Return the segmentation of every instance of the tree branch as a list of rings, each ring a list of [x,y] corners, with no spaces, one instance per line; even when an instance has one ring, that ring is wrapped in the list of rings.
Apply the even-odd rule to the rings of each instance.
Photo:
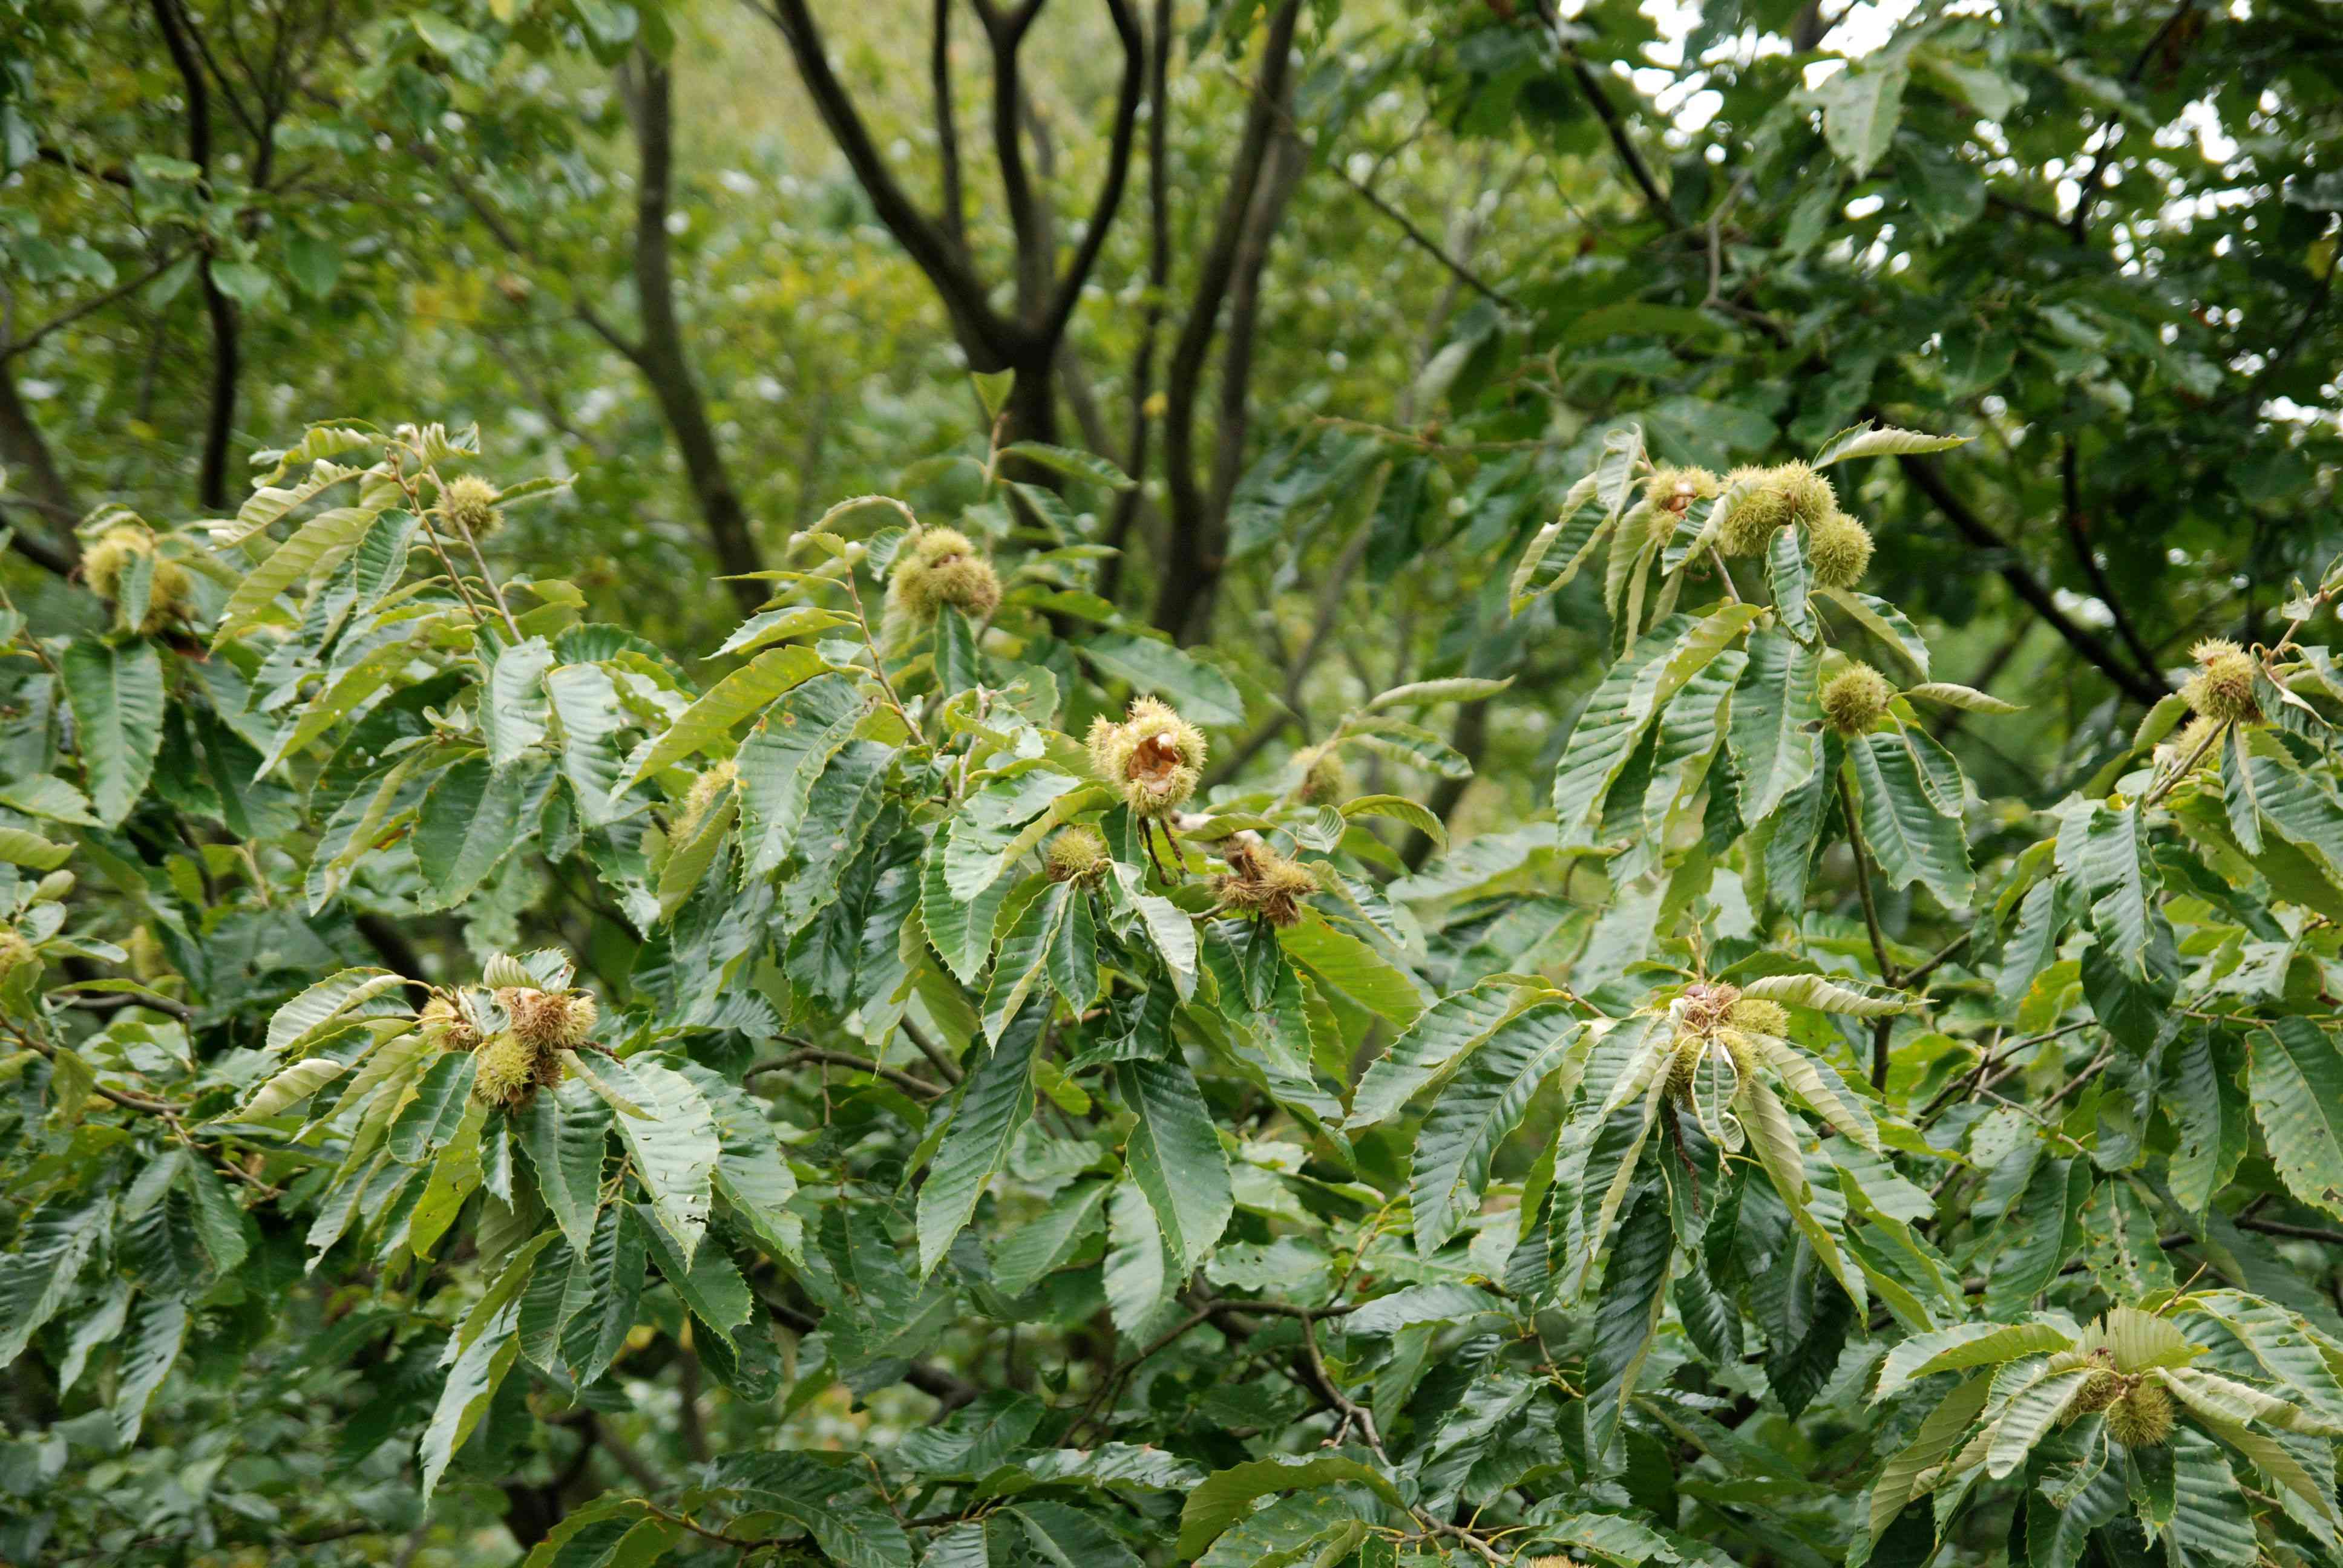
[[[1151,407],[1154,365],[1168,295],[1172,263],[1168,186],[1168,64],[1172,46],[1173,0],[1156,0],[1150,35],[1148,158],[1149,259],[1147,297],[1138,347],[1134,351],[1131,381],[1131,428],[1125,469],[1134,480],[1143,480],[1155,417]],[[1145,502],[1145,485],[1138,482],[1120,495],[1102,542],[1114,550],[1101,562],[1096,588],[1101,597],[1113,603],[1118,594],[1131,531]]]
[[[1596,73],[1566,44],[1563,45],[1569,53],[1569,67],[1573,79],[1602,122],[1618,156],[1642,197],[1653,219],[1670,230],[1676,226],[1676,218],[1670,203],[1629,135],[1624,120],[1610,99]]]
[[[945,233],[960,254],[966,256],[965,216],[960,158],[950,76],[949,18],[951,0],[934,0],[930,63],[933,113],[937,127],[941,174],[941,216]]]
[[[11,535],[11,546],[20,554],[62,577],[75,570],[80,554],[70,528],[84,514],[58,467],[48,444],[22,399],[10,367],[0,361],[0,456],[13,470],[20,470],[21,493],[0,498],[18,502],[41,515],[52,526],[54,540],[19,528]]]
[[[199,502],[207,508],[224,511],[229,504],[226,468],[240,366],[238,327],[234,303],[217,286],[207,251],[201,264],[201,280],[213,343],[211,392],[198,481]],[[209,199],[212,155],[209,96],[204,66],[198,59],[178,0],[150,0],[150,8],[185,88],[188,126],[188,160],[197,167],[199,189]],[[230,94],[231,107],[242,114]]]
[[[139,274],[116,286],[69,307],[22,337],[0,344],[0,362],[13,358],[27,351],[47,337],[97,310],[137,290],[174,265],[185,252],[174,249]]]
[[[1022,122],[1026,109],[1019,56],[1025,35],[1045,0],[1033,0],[1005,15],[984,0],[974,0],[993,58],[992,133],[1003,196],[1014,240],[1018,314],[1029,325],[1042,316],[1051,262],[1047,226],[1037,204],[1023,150]]]
[[[1127,0],[1106,0],[1108,11],[1123,49],[1124,60],[1105,175],[1098,196],[1086,221],[1082,239],[1057,286],[1055,297],[1038,335],[1052,351],[1065,331],[1104,245],[1122,199],[1131,159],[1138,109],[1145,93],[1147,75],[1147,45]]]
[[[2152,707],[2169,689],[2157,670],[2144,674],[2125,665],[2107,644],[2060,609],[2050,591],[2028,571],[2010,543],[1987,525],[1948,487],[1931,464],[1914,455],[1901,455],[1897,460],[1903,475],[1936,507],[1967,541],[1996,555],[1996,568],[2016,594],[2089,662],[2100,669],[2119,690],[2135,700]]]
[[[1015,357],[1016,333],[990,307],[981,284],[965,264],[949,236],[921,214],[890,172],[851,99],[830,65],[821,37],[804,0],[771,0],[771,10],[761,12],[780,30],[820,113],[883,224],[938,289],[978,370],[1001,369]]]
[[[2154,654],[2142,639],[2117,594],[2089,539],[2081,500],[2077,454],[2074,437],[2069,433],[2062,441],[2061,471],[2064,524],[2072,549],[2098,598],[2107,606],[2121,641],[2142,669],[2153,671],[2160,668]]]
[[[1221,307],[1237,266],[1247,221],[1286,92],[1291,49],[1300,14],[1300,0],[1287,0],[1272,15],[1254,92],[1211,242],[1202,256],[1189,313],[1171,357],[1166,384],[1165,456],[1172,508],[1162,580],[1152,618],[1155,625],[1184,642],[1199,634],[1222,567],[1203,493],[1197,480],[1194,421],[1203,367],[1216,332]]]
[[[671,80],[668,68],[639,49],[619,78],[638,146],[639,167],[633,264],[642,337],[640,366],[674,435],[716,558],[743,614],[752,614],[766,597],[760,582],[740,578],[764,568],[745,509],[729,476],[691,367],[675,306],[667,220],[670,199],[673,147]]]

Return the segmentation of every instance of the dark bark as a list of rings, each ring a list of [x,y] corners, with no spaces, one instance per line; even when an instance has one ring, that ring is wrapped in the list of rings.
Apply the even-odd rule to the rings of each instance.
[[[674,437],[719,568],[735,578],[764,568],[743,503],[723,459],[700,388],[695,380],[676,308],[667,220],[670,202],[673,152],[671,81],[667,67],[639,52],[631,69],[620,75],[639,153],[633,266],[642,327],[635,360],[657,398]],[[728,585],[744,614],[752,613],[767,596],[761,582],[736,579]]]
[[[1012,371],[1016,377],[1004,439],[1055,439],[1055,366],[1069,324],[1115,217],[1127,179],[1145,81],[1146,44],[1127,0],[1104,0],[1125,57],[1104,176],[1078,247],[1062,272],[1057,271],[1047,199],[1029,172],[1025,150],[1027,107],[1020,51],[1045,0],[1029,0],[1006,11],[986,0],[975,5],[994,58],[990,122],[1005,204],[1015,239],[1013,311],[1006,317],[990,305],[988,287],[968,255],[960,216],[961,195],[957,131],[951,118],[946,6],[937,6],[929,65],[943,165],[944,213],[937,219],[921,211],[888,168],[850,95],[830,65],[821,35],[805,0],[773,0],[765,13],[781,32],[818,110],[883,224],[934,286],[972,372]]]
[[[11,547],[20,554],[60,576],[72,572],[80,556],[70,528],[83,513],[58,468],[47,443],[21,398],[11,370],[0,363],[0,456],[13,473],[12,493],[5,498],[37,514],[30,529],[20,523],[12,535]]]
[[[210,388],[198,481],[198,502],[213,511],[224,511],[230,506],[227,466],[240,367],[239,327],[235,305],[217,286],[207,253],[200,266],[201,284],[212,341]],[[188,120],[188,159],[198,169],[198,188],[208,197],[212,166],[211,118],[207,80],[178,0],[150,0],[150,8],[183,85]]]
[[[1224,565],[1224,533],[1214,518],[1196,447],[1195,418],[1206,362],[1241,260],[1263,169],[1281,120],[1288,89],[1290,55],[1301,8],[1300,0],[1286,0],[1272,16],[1251,106],[1212,236],[1201,264],[1189,315],[1174,347],[1167,370],[1164,438],[1170,518],[1153,623],[1185,643],[1202,636]]]
[[[2111,647],[2059,608],[2050,590],[2029,572],[2015,548],[1966,505],[1926,459],[1906,454],[1897,459],[1904,476],[1943,513],[1967,542],[1993,553],[1994,565],[2014,593],[2127,697],[2151,707],[2169,690],[2158,670],[2137,671],[2121,660]]]
[[[1169,203],[1168,131],[1169,121],[1168,69],[1172,40],[1173,0],[1156,0],[1149,37],[1148,218],[1149,229],[1148,297],[1131,372],[1131,428],[1124,470],[1135,478],[1144,477],[1155,419],[1149,404],[1154,391],[1154,370],[1170,280],[1172,256]],[[1143,484],[1121,493],[1102,541],[1117,552],[1101,560],[1096,590],[1111,603],[1117,598],[1132,530],[1146,502]]]

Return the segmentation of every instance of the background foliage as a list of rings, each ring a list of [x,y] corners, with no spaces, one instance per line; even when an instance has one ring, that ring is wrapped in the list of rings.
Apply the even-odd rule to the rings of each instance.
[[[1929,7],[971,3],[906,17],[834,5],[7,4],[0,60],[0,461],[7,467],[0,797],[7,1154],[0,1159],[0,1557],[56,1562],[413,1562],[1267,1563],[2318,1560],[2334,1555],[2343,1076],[2330,1000],[2343,834],[2328,742],[2336,446],[2337,25],[2315,5]],[[1825,473],[1878,542],[1859,588],[1823,593],[1795,528],[1758,558],[1709,558],[1731,496],[1659,515],[1650,467],[1820,461],[1871,423],[1972,439],[1855,437]],[[1204,732],[1203,791],[1146,833],[1081,738],[1151,692]],[[471,1091],[521,991],[568,980],[598,1014],[534,1097]],[[929,618],[884,596],[915,520],[969,535],[1006,591]],[[2178,1412],[2168,1440],[2127,1448],[2079,1394],[2107,1370]],[[2196,642],[2248,648],[2250,702],[2185,729]],[[1309,869],[1290,926],[1244,918],[1256,843]],[[1873,725],[1824,724],[1821,691],[1858,658],[1902,693]],[[1042,858],[1067,824],[1102,829],[1110,864],[1052,882]],[[474,550],[445,483],[470,473],[503,492]]]

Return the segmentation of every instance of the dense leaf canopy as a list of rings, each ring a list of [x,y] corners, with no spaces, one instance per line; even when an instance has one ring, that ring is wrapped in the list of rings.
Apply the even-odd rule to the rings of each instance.
[[[933,1567],[1732,1563],[2222,1568],[2343,1562],[2343,801],[2334,276],[2343,202],[2343,27],[2312,4],[2002,6],[1101,0],[882,5],[0,0],[0,1562]]]

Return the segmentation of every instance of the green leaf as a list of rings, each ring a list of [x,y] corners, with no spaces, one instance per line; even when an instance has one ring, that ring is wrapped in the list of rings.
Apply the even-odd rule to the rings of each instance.
[[[186,1303],[177,1298],[142,1297],[132,1312],[124,1336],[113,1409],[116,1442],[126,1449],[136,1442],[148,1404],[181,1353],[189,1322]]]
[[[1015,1228],[994,1245],[993,1282],[1006,1296],[1020,1296],[1051,1273],[1068,1263],[1081,1242],[1096,1231],[1099,1213],[1113,1183],[1095,1179],[1076,1184],[1059,1194],[1041,1215]]]
[[[331,1058],[308,1058],[298,1061],[270,1077],[247,1102],[233,1112],[236,1120],[253,1121],[266,1120],[306,1100],[347,1070],[346,1064]]]
[[[1521,1010],[1516,988],[1503,983],[1486,982],[1443,999],[1421,1013],[1367,1069],[1357,1086],[1347,1126],[1356,1129],[1387,1121],[1401,1112],[1410,1099],[1490,1035],[1503,1022]]]
[[[1121,491],[1133,487],[1134,481],[1111,462],[1086,451],[1032,441],[1017,441],[1000,448],[1001,457],[1018,457],[1066,476],[1093,481],[1111,490]]]
[[[1445,826],[1436,815],[1416,801],[1400,796],[1378,794],[1355,798],[1342,804],[1339,810],[1346,820],[1363,817],[1377,817],[1396,819],[1421,832],[1432,840],[1436,850],[1445,850],[1448,841]]]
[[[377,997],[398,990],[407,981],[390,971],[375,968],[354,968],[342,970],[310,986],[273,1013],[265,1041],[269,1054],[281,1058],[321,1040],[352,1017],[372,1016],[391,1010],[388,1007],[371,1005]]]
[[[1560,588],[1573,579],[1615,522],[1615,514],[1607,511],[1596,498],[1597,477],[1591,474],[1579,479],[1564,496],[1555,520],[1542,527],[1533,538],[1514,568],[1509,583],[1509,613],[1517,617],[1536,597]],[[1561,553],[1561,565],[1539,581],[1540,568],[1557,548]]]
[[[485,1414],[497,1388],[518,1354],[518,1343],[512,1332],[518,1322],[518,1305],[508,1305],[455,1360],[418,1446],[423,1496],[427,1502],[457,1450],[460,1448]]]
[[[1114,1068],[1119,1093],[1138,1118],[1125,1151],[1126,1168],[1154,1210],[1172,1273],[1184,1282],[1223,1231],[1235,1209],[1228,1163],[1201,1089],[1184,1060],[1119,1060]]]
[[[986,1038],[996,1045],[1041,980],[1052,946],[1058,941],[1071,902],[1081,891],[1071,882],[1050,883],[1025,906],[1003,939],[981,1012]]]
[[[708,1221],[713,1174],[721,1155],[721,1143],[712,1109],[689,1079],[659,1057],[638,1055],[624,1061],[605,1059],[595,1070],[612,1076],[642,1115],[618,1114],[613,1120],[639,1179],[650,1195],[652,1209],[660,1227],[688,1264],[694,1259]]]
[[[62,682],[96,814],[100,823],[110,828],[123,822],[147,786],[163,735],[165,691],[161,664],[153,644],[141,640],[116,647],[78,638],[65,649],[61,665]]]
[[[2036,1443],[2046,1435],[2093,1371],[2086,1367],[2036,1380],[2010,1400],[1995,1423],[1993,1440],[1987,1453],[1986,1474],[1996,1479],[2006,1477],[2020,1465]]]
[[[611,1114],[600,1099],[583,1082],[566,1082],[556,1091],[541,1092],[515,1118],[520,1144],[537,1175],[538,1190],[570,1246],[581,1254],[590,1248],[599,1203]]]
[[[1749,634],[1748,662],[1732,700],[1727,740],[1740,774],[1740,811],[1745,821],[1755,824],[1770,818],[1791,790],[1811,775],[1815,761],[1809,733],[1819,721],[1819,650],[1779,633],[1759,630]]]
[[[2238,1483],[2229,1464],[2213,1441],[2184,1425],[2175,1430],[2172,1440],[2175,1498],[2169,1537],[2171,1568],[2249,1568],[2263,1559],[2251,1513],[2240,1505]]]
[[[912,1568],[911,1543],[895,1516],[872,1504],[843,1502],[836,1496],[825,1496],[794,1474],[762,1484],[752,1483],[742,1486],[743,1498],[759,1511],[775,1513],[807,1531],[826,1558],[839,1568]],[[742,1456],[748,1460],[795,1460],[795,1454]]]
[[[1277,930],[1277,940],[1288,956],[1313,972],[1329,985],[1392,1022],[1404,1024],[1415,1019],[1424,1007],[1424,996],[1415,978],[1388,961],[1364,940],[1332,925],[1315,910],[1304,910],[1300,922]]]
[[[407,1165],[421,1164],[454,1138],[464,1118],[477,1070],[477,1061],[470,1052],[448,1051],[435,1060],[417,1084],[414,1095],[398,1112],[388,1131],[387,1144],[392,1158]]]
[[[1003,1511],[1018,1521],[1036,1555],[1054,1568],[1141,1568],[1141,1560],[1096,1517],[1061,1503],[1044,1499],[1019,1504]]]
[[[1846,752],[1857,783],[1865,842],[1892,888],[1901,889],[1921,881],[1948,909],[1965,909],[1975,891],[1962,825],[1938,812],[1923,786],[1914,757],[1893,734],[1855,737]]]
[[[1666,1306],[1665,1286],[1675,1241],[1664,1190],[1654,1186],[1635,1202],[1618,1229],[1608,1253],[1586,1365],[1587,1440],[1592,1454],[1608,1450]]]
[[[1805,530],[1799,527],[1783,527],[1775,531],[1766,553],[1766,581],[1775,599],[1775,611],[1785,632],[1802,643],[1816,644],[1821,628],[1812,601],[1815,590]]]
[[[545,738],[548,729],[548,703],[542,680],[557,660],[551,646],[541,638],[532,638],[502,649],[494,663],[480,704],[480,721],[493,767],[502,770]]]
[[[719,682],[675,720],[636,761],[625,782],[628,789],[666,766],[727,739],[734,725],[766,708],[780,697],[829,668],[820,655],[809,648],[788,647],[769,649]]]
[[[780,866],[793,850],[815,783],[870,710],[870,699],[854,679],[843,675],[825,672],[808,679],[761,717],[741,743],[736,757],[741,808],[741,839],[749,876],[761,876]]]
[[[1765,1000],[1857,1018],[1873,1018],[1909,1011],[1918,1005],[1917,1000],[1904,992],[1860,987],[1815,972],[1760,976],[1743,985],[1742,996],[1751,1000]]]
[[[1970,1322],[1910,1337],[1895,1345],[1882,1364],[1871,1397],[1874,1403],[1885,1399],[1908,1383],[1941,1372],[1998,1365],[2029,1356],[2063,1351],[2073,1343],[2072,1336],[2046,1322],[2009,1324]]]
[[[922,861],[920,901],[921,922],[928,938],[949,970],[963,985],[972,985],[982,971],[992,950],[995,924],[1015,884],[1013,879],[1000,878],[970,900],[953,896],[947,883],[945,866],[946,841],[940,833]]]
[[[1909,73],[1905,58],[1890,50],[1876,59],[1851,65],[1825,81],[1811,95],[1823,108],[1825,138],[1833,152],[1850,166],[1855,178],[1863,180],[1887,153],[1902,115],[1902,100]],[[1815,466],[1863,454],[1863,450],[1835,450],[1844,436],[1825,447]],[[1909,432],[1877,432],[1878,435],[1910,436]],[[1848,445],[1860,448],[1861,436]],[[1899,449],[1889,446],[1871,449],[1891,451]]]
[[[917,1221],[921,1276],[932,1273],[972,1215],[989,1183],[1005,1163],[1011,1144],[1032,1113],[1034,1061],[1043,1030],[1043,1009],[1024,1011],[1001,1034],[990,1053],[969,1077],[918,1198]]]
[[[1115,1182],[1108,1202],[1109,1239],[1101,1282],[1117,1332],[1135,1335],[1170,1299],[1174,1284],[1162,1241],[1145,1192],[1128,1176]]]
[[[1894,606],[1882,599],[1855,591],[1818,587],[1816,596],[1837,606],[1908,662],[1924,679],[1930,674],[1930,656],[1925,641],[1909,619]]]
[[[464,901],[530,834],[528,828],[541,809],[552,779],[544,762],[493,772],[488,758],[476,755],[458,762],[439,775],[423,801],[413,840],[417,867],[430,890],[417,904],[426,910],[449,909]]]
[[[1762,612],[1758,606],[1736,603],[1698,620],[1679,614],[1659,621],[1623,656],[1592,694],[1573,729],[1554,774],[1553,799],[1562,847],[1591,842],[1600,805],[1651,720],[1684,684],[1703,669]]]
[[[1234,684],[1217,668],[1203,663],[1170,642],[1123,633],[1101,631],[1093,634],[1076,644],[1079,653],[1106,677],[1128,681],[1139,692],[1162,697],[1192,722],[1202,726],[1227,726],[1243,722],[1245,703]]]
[[[1816,469],[1852,458],[1885,455],[1922,454],[1951,449],[1966,443],[1970,437],[1933,436],[1909,430],[1865,425],[1842,431],[1826,442],[1810,464]]]
[[[58,1312],[72,1295],[80,1272],[112,1224],[115,1206],[111,1197],[100,1196],[75,1204],[54,1201],[34,1212],[21,1231],[15,1251],[0,1260],[0,1368],[9,1365],[21,1354],[35,1332]]]
[[[1385,689],[1366,702],[1364,711],[1370,712],[1393,707],[1451,702],[1482,701],[1505,691],[1513,683],[1512,678],[1497,678],[1455,677],[1411,682]]]
[[[649,1205],[637,1205],[651,1255],[662,1274],[692,1312],[696,1320],[729,1345],[731,1342],[730,1331],[748,1322],[754,1303],[750,1290],[734,1262],[715,1245],[702,1246],[689,1260],[679,1251],[666,1225]]]
[[[686,1061],[680,1069],[707,1100],[719,1129],[721,1151],[713,1177],[715,1188],[765,1247],[784,1257],[797,1259],[801,1250],[801,1221],[786,1208],[798,1188],[763,1102],[750,1098],[742,1089],[701,1065]]]
[[[1277,1493],[1331,1485],[1355,1484],[1367,1487],[1394,1508],[1404,1510],[1404,1502],[1391,1480],[1379,1468],[1340,1452],[1321,1452],[1311,1456],[1274,1455],[1247,1462],[1212,1473],[1189,1494],[1181,1516],[1181,1529],[1173,1549],[1179,1558],[1192,1559],[1207,1550],[1221,1534],[1248,1514],[1257,1499]]]
[[[213,640],[215,649],[266,617],[278,596],[353,549],[371,528],[384,509],[378,503],[331,508],[308,518],[246,576],[232,593],[221,613]]]
[[[2288,1017],[2252,1035],[2248,1081],[2254,1109],[2279,1177],[2296,1199],[2332,1214],[2343,1217],[2343,1058],[2331,1037],[2306,1018]]]
[[[618,691],[608,673],[596,664],[566,664],[548,671],[542,680],[562,728],[562,768],[576,799],[580,820],[588,827],[605,827],[617,819],[617,780],[620,764],[613,739],[622,724]]]
[[[1582,1033],[1577,1019],[1562,1004],[1545,1003],[1529,1009],[1493,1030],[1458,1070],[1424,1120],[1415,1144],[1410,1186],[1413,1233],[1418,1254],[1429,1258],[1478,1210],[1495,1149],[1519,1121],[1537,1089],[1562,1066]]]
[[[1968,1380],[1940,1402],[1921,1423],[1911,1442],[1891,1457],[1884,1466],[1871,1495],[1868,1529],[1875,1540],[1921,1488],[1922,1478],[1936,1472],[1966,1434],[1991,1393],[1992,1378],[1981,1376]],[[1986,1325],[1963,1325],[1977,1329]]]
[[[2005,715],[2022,711],[2024,706],[2008,702],[1971,688],[1953,683],[1926,682],[1905,689],[1903,695],[1965,711],[1992,715]]]

